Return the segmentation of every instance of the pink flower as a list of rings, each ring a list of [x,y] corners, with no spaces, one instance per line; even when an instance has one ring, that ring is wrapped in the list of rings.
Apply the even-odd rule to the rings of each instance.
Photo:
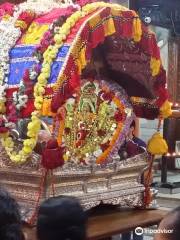
[[[7,14],[11,16],[13,15],[14,9],[14,4],[12,4],[7,2],[0,5],[0,17]]]
[[[50,31],[49,31],[45,32],[45,33],[43,37],[43,39],[49,39],[52,35]]]
[[[29,73],[29,69],[26,69],[23,76],[23,81],[25,82],[29,82],[30,80]]]

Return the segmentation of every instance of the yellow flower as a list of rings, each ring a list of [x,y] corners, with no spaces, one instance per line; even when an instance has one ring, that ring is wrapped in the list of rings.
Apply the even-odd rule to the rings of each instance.
[[[38,82],[42,81],[43,82],[45,80],[44,75],[44,73],[41,73],[38,77]],[[36,86],[35,85],[35,87],[36,87]]]
[[[41,69],[42,73],[50,73],[51,68],[50,65],[47,64],[46,66],[42,67],[42,71]]]
[[[32,115],[31,120],[34,121],[38,121],[40,125],[40,120],[36,115]]]
[[[71,19],[67,20],[67,22],[72,28],[75,24],[75,21],[72,17]],[[66,31],[66,29],[64,30]],[[67,32],[65,32],[65,33],[66,33]]]
[[[66,30],[70,30],[71,27],[69,23],[67,22],[66,21],[63,25],[63,26]],[[60,29],[59,33],[62,34],[61,29]]]
[[[30,138],[32,139],[26,139],[24,142],[24,146],[29,147],[32,149],[36,146],[36,139]]]
[[[23,151],[27,154],[31,153],[32,152],[32,148],[28,146],[24,146]]]
[[[42,104],[38,103],[35,102],[34,105],[37,110],[41,110],[42,106]]]
[[[62,39],[62,35],[58,34],[57,33],[54,37],[54,42],[55,40],[56,44],[59,43],[57,44],[62,44],[63,43]],[[66,36],[65,33],[64,36]]]
[[[41,96],[37,96],[35,101],[41,103],[43,102],[43,97]]]
[[[43,58],[46,59],[46,57],[47,57],[49,53],[48,48],[43,54]]]

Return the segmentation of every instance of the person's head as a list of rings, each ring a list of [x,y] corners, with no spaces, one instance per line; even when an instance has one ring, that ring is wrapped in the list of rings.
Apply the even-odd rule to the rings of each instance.
[[[155,240],[179,240],[180,238],[180,206],[169,213],[161,222],[158,229],[159,230],[155,237]]]
[[[18,206],[16,202],[5,190],[1,189],[0,190],[0,239],[5,240],[23,240],[24,238],[21,227],[21,219]]]
[[[86,220],[87,222],[86,214],[83,210],[79,202],[76,198],[67,196],[60,196],[58,197],[53,197],[46,200],[41,204],[38,215],[37,226],[37,235],[39,240],[60,240],[58,239],[65,240],[86,240]]]
[[[135,126],[136,128],[135,120],[133,120],[130,126],[129,133],[128,132],[128,137],[131,138],[134,136]]]

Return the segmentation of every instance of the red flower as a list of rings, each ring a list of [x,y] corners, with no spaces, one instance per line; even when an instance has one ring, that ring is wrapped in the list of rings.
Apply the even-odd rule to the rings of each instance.
[[[45,39],[49,39],[52,35],[50,31],[46,31],[48,32],[45,32],[43,38]]]
[[[47,48],[49,45],[49,40],[43,39],[41,41],[41,48],[43,49],[47,49]]]
[[[102,151],[105,151],[109,146],[110,142],[109,141],[105,143],[100,145]]]
[[[23,81],[25,82],[29,82],[30,80],[29,73],[29,69],[26,69],[23,76]]]
[[[118,111],[118,112],[115,113],[114,118],[117,122],[119,122],[123,120],[123,114],[122,113]]]
[[[29,11],[24,11],[26,12],[23,12],[19,15],[18,20],[23,21],[28,25],[32,22],[35,16],[35,14],[34,13]]]
[[[33,99],[29,99],[27,103],[26,102],[26,107],[23,107],[20,112],[21,113],[21,117],[25,118],[30,116],[32,112],[33,112],[35,108],[34,107],[34,103]]]
[[[4,127],[0,127],[0,133],[7,133],[8,132],[8,128]]]
[[[9,105],[9,112],[8,121],[15,123],[18,121],[17,115],[16,112],[16,108],[14,104],[10,104],[12,105]]]
[[[33,88],[34,90],[33,85],[34,84],[30,83],[26,85],[25,88],[24,92],[28,97],[29,95],[29,97],[33,95]]]

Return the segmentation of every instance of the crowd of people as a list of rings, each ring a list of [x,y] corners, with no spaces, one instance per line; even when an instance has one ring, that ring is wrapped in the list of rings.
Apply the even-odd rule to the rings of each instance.
[[[76,198],[67,196],[61,196],[59,197],[53,197],[46,200],[42,203],[40,207],[38,212],[37,225],[37,236],[38,240],[86,240],[86,231],[87,215]],[[16,201],[4,190],[0,188],[0,240],[26,240],[22,228],[22,224],[20,214],[19,207]]]
[[[37,221],[37,236],[38,240],[85,240],[86,238],[87,215],[76,198],[68,196],[59,196],[50,198],[42,203],[39,209]],[[25,240],[22,228],[22,224],[18,205],[16,201],[4,190],[0,188],[0,240]],[[180,234],[180,206],[169,213],[161,222],[158,229],[171,229],[171,233],[166,233],[160,230],[155,236],[155,240],[179,240]]]

